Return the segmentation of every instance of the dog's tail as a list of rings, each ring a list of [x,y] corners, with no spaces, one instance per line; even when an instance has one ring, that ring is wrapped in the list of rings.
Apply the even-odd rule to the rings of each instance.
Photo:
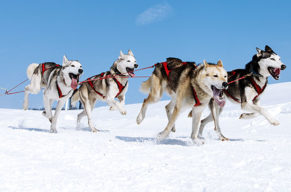
[[[147,94],[148,92],[149,94],[152,82],[152,76],[150,76],[148,80],[145,81],[141,84],[140,91]]]
[[[35,70],[39,65],[40,64],[34,63],[33,63],[29,65],[27,69],[27,76],[30,81]]]
[[[72,106],[74,106],[75,107],[77,103],[80,99],[79,93],[79,89],[76,89],[73,94],[71,98],[71,102]]]

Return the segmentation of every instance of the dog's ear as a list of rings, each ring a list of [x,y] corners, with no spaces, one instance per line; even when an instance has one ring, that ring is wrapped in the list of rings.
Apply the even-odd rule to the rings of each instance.
[[[130,48],[128,51],[128,55],[134,56],[132,51],[131,50]]]
[[[67,64],[68,64],[68,60],[65,54],[63,57],[63,66]]]
[[[206,60],[203,60],[203,63],[205,67],[206,69],[209,65]]]
[[[262,49],[256,48],[257,52],[257,56],[259,57],[262,56],[262,52],[264,51],[260,50]]]
[[[120,50],[120,57],[123,57],[124,55],[125,54],[121,51],[123,50]]]
[[[221,60],[220,59],[217,63],[218,68],[219,67],[223,67],[223,64]]]
[[[267,44],[265,47],[265,51],[271,53],[273,53],[273,51]]]

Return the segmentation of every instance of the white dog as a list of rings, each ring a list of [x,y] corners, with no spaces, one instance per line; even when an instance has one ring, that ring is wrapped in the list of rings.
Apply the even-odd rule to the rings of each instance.
[[[29,85],[25,87],[25,94],[23,107],[25,111],[28,109],[28,99],[29,93],[36,94],[44,87],[44,95],[43,95],[45,111],[43,113],[44,116],[48,118],[51,124],[50,132],[57,133],[56,126],[58,116],[64,104],[71,96],[78,85],[79,77],[83,72],[82,66],[79,61],[75,60],[68,60],[64,55],[63,62],[62,66],[52,62],[48,62],[39,64],[34,63],[29,65],[27,69],[27,76],[31,81]],[[58,102],[56,110],[54,116],[52,114],[51,105],[56,99]]]

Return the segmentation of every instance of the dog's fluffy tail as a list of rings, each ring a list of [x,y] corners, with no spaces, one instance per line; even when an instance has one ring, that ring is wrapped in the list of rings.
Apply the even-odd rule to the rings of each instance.
[[[78,89],[76,90],[75,90],[71,98],[71,102],[72,106],[74,106],[75,107],[77,103],[80,99],[79,93],[79,89]]]
[[[141,84],[140,91],[147,94],[148,92],[149,94],[152,82],[152,76],[147,80],[145,81]]]
[[[38,66],[40,64],[34,63],[33,63],[29,65],[27,69],[27,76],[30,81],[35,70]]]

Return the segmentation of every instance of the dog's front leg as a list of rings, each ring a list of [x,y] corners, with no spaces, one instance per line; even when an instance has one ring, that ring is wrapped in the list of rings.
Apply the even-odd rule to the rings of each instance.
[[[246,102],[242,103],[242,109],[250,111],[259,113],[260,114],[266,118],[272,125],[276,126],[280,124],[279,121],[272,117],[267,110],[262,107],[258,105],[254,105],[251,100]]]
[[[200,121],[202,113],[206,106],[207,105],[202,105],[198,106],[193,106],[192,111],[192,132],[191,137],[194,143],[199,145],[204,144],[204,143],[203,139],[199,138],[198,137]]]
[[[57,104],[57,105],[54,115],[52,119],[50,132],[53,133],[57,133],[56,126],[58,117],[60,113],[63,106],[64,106],[65,100],[66,99],[60,99]]]
[[[224,136],[221,131],[219,123],[219,116],[222,110],[222,109],[217,103],[212,100],[212,106],[210,106],[211,113],[213,117],[215,128],[216,133],[217,131],[218,136],[221,141],[230,140]],[[201,123],[202,125],[202,122]]]
[[[51,123],[52,121],[52,113],[51,106],[52,102],[51,101],[48,97],[46,93],[44,93],[43,97],[45,112],[44,110],[42,114],[47,118],[48,118]]]
[[[120,112],[122,115],[126,115],[126,111],[123,107],[120,102],[116,101],[114,98],[108,97],[107,98],[107,102],[109,106],[110,104],[110,107],[117,108]]]
[[[117,97],[120,102],[120,105],[123,107],[125,104],[125,95],[121,95]],[[110,105],[110,110],[114,111],[115,109],[116,111],[116,108],[111,106]]]

